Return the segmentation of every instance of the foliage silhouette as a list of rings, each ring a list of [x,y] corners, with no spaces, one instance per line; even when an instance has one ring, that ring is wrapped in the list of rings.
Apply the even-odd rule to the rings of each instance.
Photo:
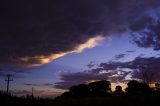
[[[119,96],[123,95],[124,93],[121,86],[119,85],[117,86],[116,86],[115,90],[114,95]]]
[[[114,92],[123,92],[122,89],[123,88],[119,85],[118,86],[117,85],[115,89],[117,90]]]
[[[135,80],[130,81],[127,85],[129,86],[126,88],[126,92],[132,94],[151,94],[152,90],[149,86],[149,85],[145,83],[141,83]]]
[[[123,92],[121,86],[116,86],[115,91],[116,92],[111,92],[110,83],[109,81],[101,81],[89,83],[88,85],[86,84],[81,84],[70,87],[70,89],[66,92],[61,95],[55,99],[49,99],[35,98],[21,97],[17,97],[10,95],[7,94],[3,92],[0,92],[0,106],[1,104],[6,105],[14,105],[18,106],[19,105],[28,106],[33,106],[37,105],[42,106],[54,106],[52,105],[59,106],[74,106],[72,105],[81,106],[87,106],[91,105],[94,106],[105,105],[109,106],[118,105],[128,106],[143,105],[155,105],[159,104],[160,96],[159,90],[157,89],[156,88],[154,92],[147,84],[138,82],[138,81],[133,80],[128,82],[128,87],[126,88],[126,92]],[[154,85],[158,87],[158,83]]]
[[[73,86],[69,89],[72,95],[82,97],[84,96],[88,96],[90,92],[90,91],[87,85],[85,84],[81,84],[79,85]]]
[[[103,95],[109,93],[111,90],[111,83],[109,81],[103,80],[102,81],[98,81],[89,83],[89,86],[88,84],[91,94],[96,95]]]
[[[159,83],[155,83],[155,86],[156,90],[160,91],[160,84]]]

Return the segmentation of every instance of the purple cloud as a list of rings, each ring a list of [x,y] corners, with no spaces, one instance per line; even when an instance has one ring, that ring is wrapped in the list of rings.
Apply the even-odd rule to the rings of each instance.
[[[117,55],[115,55],[113,60],[118,60],[124,58],[126,55],[127,57],[127,54],[121,53]]]
[[[95,69],[93,69],[88,72],[84,72],[72,73],[64,73],[60,75],[61,78],[61,82],[56,82],[54,87],[56,88],[63,89],[67,89],[72,86],[75,85],[83,83],[87,83],[92,81],[107,80],[112,81],[110,82],[115,82],[115,83],[120,81],[124,81],[126,76],[131,72],[127,72],[123,71],[124,72],[120,74],[119,71],[119,70],[111,72],[110,72],[106,70],[97,69],[95,73]]]
[[[129,53],[133,53],[137,51],[133,50],[128,50],[125,52]]]
[[[23,1],[17,0],[13,2],[2,1],[0,5],[0,15],[1,13],[0,22],[0,33],[1,37],[0,42],[0,64],[8,64],[12,66],[20,67],[25,66],[38,66],[41,64],[47,63],[54,59],[62,56],[68,53],[75,52],[80,52],[79,47],[83,46],[83,49],[90,47],[82,45],[90,41],[90,40],[94,41],[94,45],[100,40],[99,38],[97,42],[97,37],[104,37],[109,35],[114,32],[119,34],[123,33],[127,30],[132,28],[132,30],[136,31],[140,29],[146,25],[151,20],[146,18],[145,17],[146,21],[142,20],[135,23],[139,25],[133,25],[141,16],[145,16],[145,12],[151,10],[152,8],[155,12],[158,6],[159,8],[160,0],[154,0],[153,1],[147,0],[141,0],[137,1],[133,0],[87,0],[68,0],[70,1],[62,0],[51,0],[45,1],[41,0],[35,1]]]
[[[160,77],[160,57],[138,57],[133,60],[134,61],[124,62],[115,62],[101,63],[98,68],[93,69],[89,70],[86,72],[68,73],[64,73],[60,75],[61,79],[61,82],[57,82],[54,87],[62,89],[67,89],[72,86],[75,85],[82,83],[86,83],[87,81],[100,80],[108,80],[115,83],[120,82],[125,82],[129,80],[125,78],[128,76],[126,75],[130,75],[132,79],[136,79],[135,78],[143,81],[147,83],[150,82],[152,82],[159,81]],[[130,69],[130,71],[125,71],[125,69]]]

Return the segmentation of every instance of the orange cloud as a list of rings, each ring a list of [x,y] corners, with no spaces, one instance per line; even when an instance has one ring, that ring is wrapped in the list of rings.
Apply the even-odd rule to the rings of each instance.
[[[75,47],[74,50],[66,52],[61,52],[56,54],[52,54],[48,56],[43,56],[43,55],[31,57],[27,56],[25,57],[21,57],[16,61],[18,61],[26,66],[26,64],[28,64],[27,67],[31,67],[40,66],[44,64],[46,64],[52,61],[53,60],[61,57],[71,53],[80,53],[84,51],[86,49],[92,48],[100,44],[101,41],[104,40],[104,37],[100,36],[96,36],[96,37],[91,38],[86,41],[86,42]]]

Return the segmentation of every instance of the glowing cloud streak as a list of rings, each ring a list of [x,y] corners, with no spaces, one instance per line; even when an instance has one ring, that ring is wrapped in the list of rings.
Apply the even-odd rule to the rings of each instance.
[[[28,56],[19,58],[17,61],[18,61],[26,66],[26,63],[28,68],[38,66],[42,66],[40,65],[46,64],[52,61],[53,60],[61,57],[71,53],[80,53],[84,51],[86,49],[92,48],[100,44],[100,41],[101,43],[104,39],[105,38],[101,36],[98,36],[91,38],[87,40],[84,44],[81,44],[77,46],[71,51],[58,53],[59,54],[52,54],[48,56],[42,56],[44,55],[31,57]]]

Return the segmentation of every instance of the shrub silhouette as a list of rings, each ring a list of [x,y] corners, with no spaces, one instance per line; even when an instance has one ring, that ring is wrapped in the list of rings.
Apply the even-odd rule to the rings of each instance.
[[[122,88],[119,84],[118,86],[116,86],[115,90],[116,88],[116,92],[122,92]]]
[[[111,90],[111,83],[108,81],[102,80],[104,81],[98,81],[90,83],[88,84],[90,85],[88,85],[91,92],[91,94],[96,95],[103,95],[109,93]]]
[[[78,85],[70,87],[69,91],[70,91],[73,96],[80,96],[80,97],[84,96],[88,96],[90,92],[90,91],[87,85],[85,84],[82,84]]]
[[[65,99],[73,97],[72,93],[69,91],[62,93],[61,95],[55,98],[56,100],[61,99]]]
[[[157,91],[160,91],[160,84],[159,83],[155,83],[155,87]]]
[[[122,88],[119,84],[117,87],[116,85],[115,92],[123,92],[122,89]]]
[[[143,94],[141,93],[146,94],[147,94],[151,93],[151,89],[148,84],[144,83],[141,83],[135,80],[130,81],[127,85],[128,85],[128,88],[126,88],[126,92],[132,94],[141,94],[139,93]]]
[[[124,95],[124,93],[121,86],[119,84],[118,86],[116,86],[114,94],[113,92],[114,96],[120,96]]]
[[[57,99],[69,98],[80,97],[87,97],[96,96],[109,94],[110,91],[111,93],[111,83],[109,81],[101,80],[103,81],[98,81],[87,84],[89,85],[85,84],[81,84],[70,87],[68,92],[64,92],[61,96],[57,97]]]

